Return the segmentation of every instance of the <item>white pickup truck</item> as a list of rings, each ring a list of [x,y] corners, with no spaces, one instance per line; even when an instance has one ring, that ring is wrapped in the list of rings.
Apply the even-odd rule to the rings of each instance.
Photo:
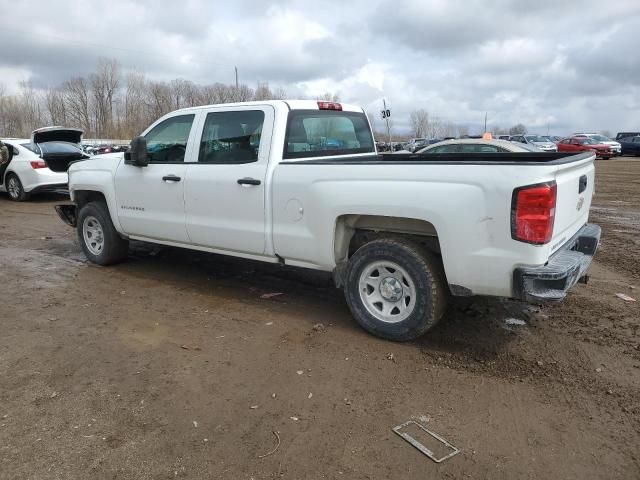
[[[74,204],[56,206],[60,218],[76,228],[82,248],[91,261],[105,266],[126,258],[129,239],[242,257],[261,261],[333,272],[336,285],[343,288],[352,315],[364,329],[383,338],[402,341],[416,338],[435,325],[442,316],[449,296],[488,295],[517,298],[528,301],[559,300],[584,276],[599,243],[600,227],[587,223],[594,185],[594,153],[571,155],[540,153],[377,155],[369,121],[360,107],[330,102],[300,101],[268,101],[185,108],[164,116],[133,141],[129,152],[106,155],[72,163],[68,170],[70,196]]]

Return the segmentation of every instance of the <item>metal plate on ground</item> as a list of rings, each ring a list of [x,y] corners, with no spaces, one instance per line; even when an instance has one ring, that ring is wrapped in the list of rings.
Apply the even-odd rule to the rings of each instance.
[[[425,455],[437,463],[440,463],[455,455],[461,451],[437,434],[427,429],[419,423],[412,420],[395,427],[392,430],[401,437]],[[414,430],[419,429],[419,433],[426,433],[427,439],[436,441],[440,451],[436,453],[433,447],[430,448],[422,443],[417,439],[408,432],[412,429]]]

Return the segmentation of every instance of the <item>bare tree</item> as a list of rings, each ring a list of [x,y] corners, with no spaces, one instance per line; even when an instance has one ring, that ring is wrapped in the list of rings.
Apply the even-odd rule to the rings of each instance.
[[[138,134],[145,128],[148,123],[148,116],[146,113],[146,105],[145,101],[147,84],[144,75],[136,72],[132,72],[127,75],[124,97],[123,113],[124,117],[123,124],[123,132],[124,138],[131,138]]]
[[[49,117],[49,123],[53,125],[67,125],[67,113],[64,92],[58,88],[49,88],[45,93],[45,104]]]
[[[67,117],[72,124],[83,129],[86,134],[92,131],[89,110],[89,86],[87,80],[83,77],[75,77],[63,83],[61,88],[64,93],[65,105],[66,105]]]
[[[418,138],[422,138],[428,136],[429,124],[429,113],[424,109],[421,109],[410,112],[410,122],[412,130],[414,137]]]
[[[96,133],[100,136],[110,133],[113,129],[113,112],[114,98],[120,82],[120,77],[119,66],[116,60],[99,59],[97,71],[90,76],[91,91],[93,99],[95,126]]]
[[[170,86],[164,82],[148,82],[146,90],[146,107],[150,118],[159,118],[172,110],[172,98]]]
[[[42,125],[44,121],[43,114],[38,93],[35,90],[31,81],[21,81],[19,85],[20,87],[20,99],[19,104],[23,120],[23,128],[21,132],[22,136],[29,136],[32,131]]]
[[[457,129],[459,138],[460,137],[464,137],[469,135],[469,129],[468,125],[458,125]]]
[[[320,101],[339,102],[340,100],[339,93],[326,92],[316,98]]]
[[[254,93],[254,100],[258,101],[265,100],[270,100],[273,98],[273,94],[270,88],[268,83],[259,83]]]
[[[519,123],[509,128],[509,134],[512,135],[518,135],[527,133],[527,129],[526,126],[521,123]]]

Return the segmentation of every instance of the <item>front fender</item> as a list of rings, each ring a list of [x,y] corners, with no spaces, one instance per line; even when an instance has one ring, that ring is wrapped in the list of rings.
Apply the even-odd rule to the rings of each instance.
[[[71,199],[74,203],[78,203],[78,193],[83,191],[99,193],[105,198],[111,219],[116,230],[122,235],[126,235],[119,221],[117,213],[118,211],[112,172],[109,170],[99,170],[75,169],[73,168],[69,170],[69,190]]]

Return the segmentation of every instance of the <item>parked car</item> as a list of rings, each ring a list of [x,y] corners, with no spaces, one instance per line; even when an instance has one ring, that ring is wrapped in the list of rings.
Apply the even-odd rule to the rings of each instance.
[[[618,132],[616,135],[616,140],[618,141],[623,138],[633,137],[638,136],[640,136],[640,132]]]
[[[10,154],[10,162],[0,168],[0,192],[7,192],[10,199],[14,201],[24,201],[34,194],[42,192],[66,189],[68,181],[67,169],[70,162],[87,158],[80,146],[81,130],[59,127],[47,127],[33,131],[31,139],[8,139],[3,141],[8,146]]]
[[[511,139],[511,135],[499,135],[498,134],[497,139],[502,140],[510,141]]]
[[[577,137],[586,137],[590,138],[595,141],[599,144],[609,145],[611,150],[614,155],[621,155],[621,145],[618,141],[614,141],[607,137],[606,136],[594,133],[576,133],[572,136]]]
[[[564,137],[559,136],[555,135],[548,135],[545,137],[549,138],[549,140],[555,143],[556,143],[564,138]]]
[[[102,266],[124,260],[130,239],[331,272],[357,322],[368,332],[390,340],[404,341],[416,338],[434,326],[443,315],[449,295],[493,295],[540,301],[562,299],[570,288],[583,278],[598,244],[601,228],[587,223],[594,185],[594,152],[575,155],[519,153],[516,160],[506,153],[449,155],[446,161],[429,155],[376,154],[371,128],[363,108],[334,102],[294,100],[204,106],[174,111],[159,119],[131,143],[130,152],[101,155],[69,166],[69,187],[72,204],[56,206],[60,217],[75,228],[87,259]],[[340,140],[340,149],[316,140],[320,138]]]
[[[570,137],[560,141],[557,145],[560,152],[575,153],[586,151],[592,151],[596,153],[597,157],[604,159],[608,159],[615,154],[613,152],[609,144],[602,144],[588,137]]]
[[[414,152],[419,149],[429,145],[429,139],[425,138],[411,138],[404,146],[404,150],[406,150],[410,152]]]
[[[548,152],[554,152],[558,151],[556,144],[549,139],[542,136],[531,134],[526,134],[524,135],[515,135],[511,137],[511,141],[526,144],[532,145],[538,148],[543,151]]]
[[[640,156],[640,136],[635,136],[633,137],[624,137],[620,139],[621,146],[622,150],[622,155],[633,155]]]
[[[543,152],[533,145],[516,143],[504,140],[463,139],[455,139],[441,142],[419,150],[414,153],[429,153],[433,154],[438,153],[514,153]]]

